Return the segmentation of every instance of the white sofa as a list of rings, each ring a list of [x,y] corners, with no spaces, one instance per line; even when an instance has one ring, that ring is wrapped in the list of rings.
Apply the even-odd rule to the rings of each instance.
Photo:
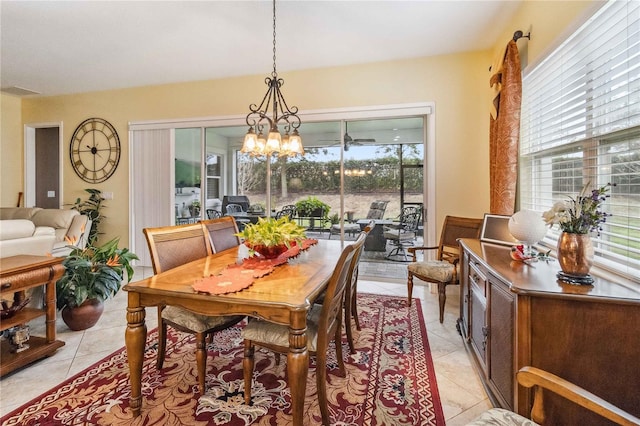
[[[74,241],[76,246],[82,247],[86,245],[87,238],[91,223],[86,216],[75,210],[32,208],[6,208],[0,208],[0,257],[6,257],[21,254],[31,254],[40,255],[51,254],[55,256],[67,256],[71,250],[68,241]]]

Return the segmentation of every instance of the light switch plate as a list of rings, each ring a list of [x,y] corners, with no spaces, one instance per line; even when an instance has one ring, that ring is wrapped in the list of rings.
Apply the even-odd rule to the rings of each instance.
[[[103,192],[102,195],[105,200],[112,200],[113,198],[113,192]]]

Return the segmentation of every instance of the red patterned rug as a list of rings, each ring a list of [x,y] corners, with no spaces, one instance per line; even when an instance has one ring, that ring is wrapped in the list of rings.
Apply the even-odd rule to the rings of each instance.
[[[201,398],[197,391],[197,377],[193,336],[171,330],[168,337],[167,352],[163,370],[159,372],[155,369],[157,331],[149,333],[145,354],[142,388],[143,396],[142,415],[132,421],[129,407],[128,363],[124,348],[0,419],[2,425],[229,425],[282,425],[291,423],[289,390],[286,380],[286,356],[277,366],[273,353],[256,351],[251,406],[244,405],[242,371],[241,325],[216,333],[207,358],[207,393]],[[330,349],[327,393],[332,424],[343,425],[445,425],[420,304],[415,302],[408,312],[405,299],[371,294],[358,294],[358,304],[362,331],[353,331],[357,353],[350,356],[345,337],[342,348],[346,358],[347,377],[341,378],[331,373],[338,371],[334,348]],[[305,405],[305,425],[321,424],[315,384],[315,364],[312,356]]]

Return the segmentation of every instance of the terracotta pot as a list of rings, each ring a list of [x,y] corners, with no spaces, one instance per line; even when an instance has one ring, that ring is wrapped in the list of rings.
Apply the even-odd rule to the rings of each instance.
[[[96,299],[88,299],[78,307],[72,307],[66,306],[62,311],[62,317],[64,322],[71,330],[78,331],[87,329],[94,326],[102,315],[104,308],[104,303]]]
[[[590,236],[587,234],[581,234],[562,232],[558,240],[557,251],[557,257],[562,271],[566,274],[578,277],[582,277],[587,276],[593,263],[594,254],[594,250]]]
[[[251,248],[267,259],[272,259],[276,258],[287,250],[287,246],[283,244],[283,245],[272,246],[256,245],[252,246]]]

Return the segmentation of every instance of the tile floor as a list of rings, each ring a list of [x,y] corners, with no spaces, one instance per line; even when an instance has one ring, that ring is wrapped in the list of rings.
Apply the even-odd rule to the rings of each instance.
[[[60,318],[57,324],[57,338],[64,341],[65,345],[52,356],[3,377],[0,381],[0,416],[7,413],[124,346],[124,333],[126,326],[126,292],[120,291],[116,297],[105,304],[105,311],[99,322],[89,330],[77,332],[69,331]],[[421,300],[431,350],[436,372],[437,381],[447,425],[463,425],[491,406],[470,358],[455,327],[459,310],[457,285],[449,287],[444,325],[438,322],[438,302],[437,293],[432,293],[428,287],[416,286],[413,297]],[[359,292],[394,295],[406,297],[406,286],[405,282],[406,264],[398,264],[363,262],[361,266]],[[155,307],[147,310],[147,326],[149,330],[157,326]],[[31,334],[44,336],[44,321],[31,322]],[[135,279],[141,279],[152,275],[151,268],[137,268]]]

